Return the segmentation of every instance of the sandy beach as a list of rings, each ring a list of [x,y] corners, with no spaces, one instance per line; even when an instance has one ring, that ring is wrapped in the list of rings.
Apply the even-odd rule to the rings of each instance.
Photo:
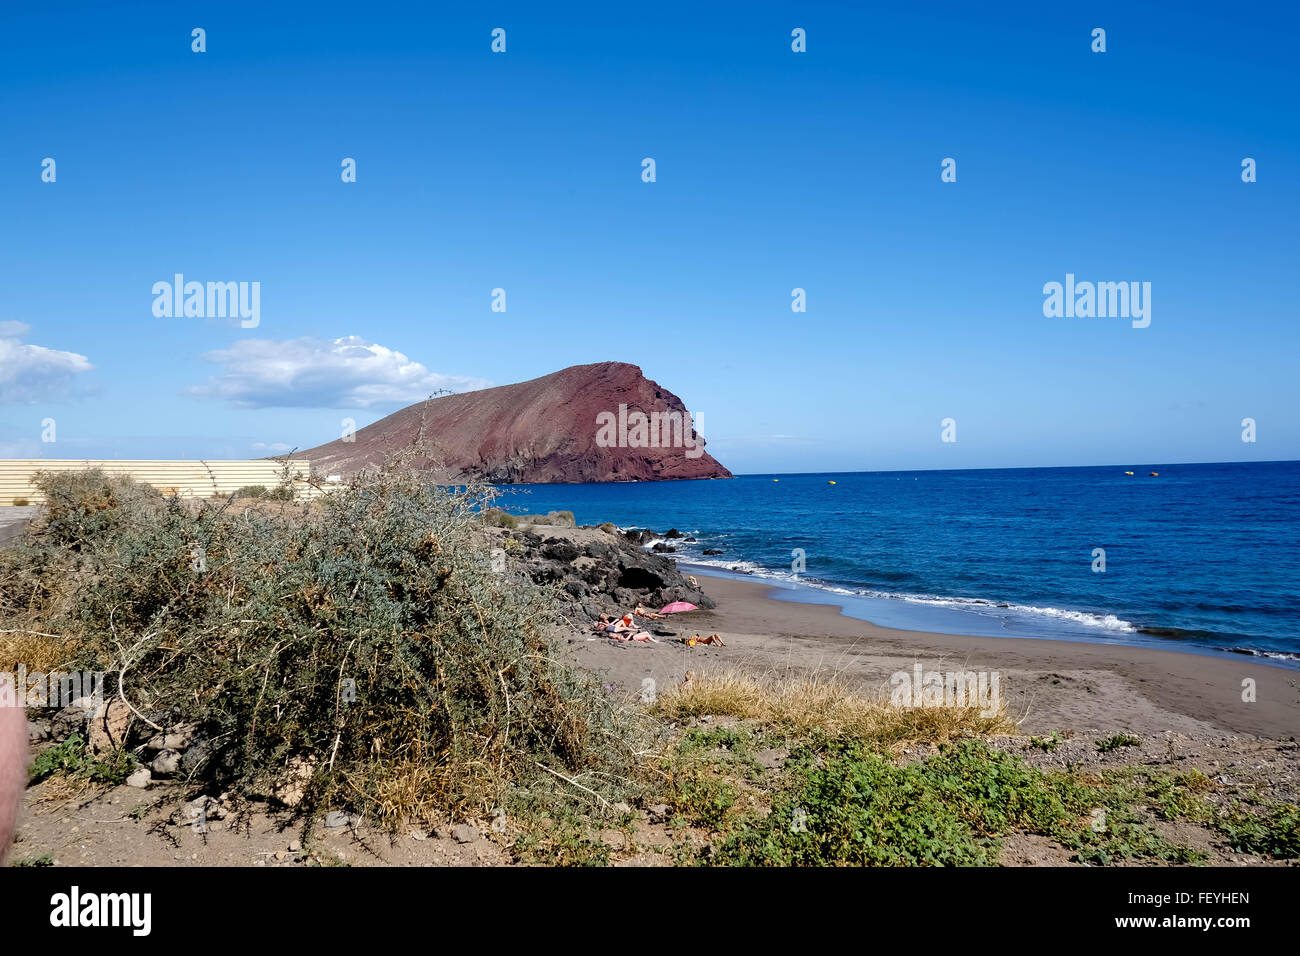
[[[767,672],[831,670],[861,682],[862,686],[888,689],[890,675],[920,662],[929,670],[998,671],[1002,696],[1025,733],[1048,733],[1067,729],[1080,732],[1154,734],[1166,731],[1198,738],[1237,735],[1286,740],[1300,731],[1300,673],[1256,661],[1115,645],[1018,638],[965,637],[885,628],[842,615],[838,607],[785,601],[774,598],[775,589],[763,583],[700,575],[701,587],[719,603],[715,610],[689,612],[668,620],[674,630],[705,635],[718,632],[727,646],[688,648],[676,643],[628,646],[577,638],[577,660],[635,690],[647,676],[663,687],[681,683],[687,670],[730,667]],[[1243,702],[1243,680],[1255,681],[1255,701]]]

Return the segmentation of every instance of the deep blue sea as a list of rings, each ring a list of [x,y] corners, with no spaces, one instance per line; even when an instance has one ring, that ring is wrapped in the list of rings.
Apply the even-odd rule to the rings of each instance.
[[[784,599],[836,603],[853,616],[888,626],[949,633],[1074,639],[1260,655],[1283,665],[1300,665],[1300,462],[1279,462],[945,471],[748,475],[731,480],[633,483],[505,486],[499,505],[512,512],[573,511],[580,525],[611,521],[621,527],[676,528],[696,542],[673,541],[679,563],[696,569],[769,580]],[[795,548],[804,551],[803,571],[792,570]],[[1105,571],[1094,571],[1097,548],[1105,551]],[[722,549],[722,555],[704,556],[705,548]]]

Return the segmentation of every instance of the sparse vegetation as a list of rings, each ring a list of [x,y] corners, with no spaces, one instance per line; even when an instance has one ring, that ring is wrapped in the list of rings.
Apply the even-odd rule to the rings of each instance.
[[[1129,734],[1120,733],[1103,739],[1097,742],[1097,750],[1102,753],[1108,753],[1117,750],[1122,747],[1140,746],[1141,742],[1139,738]]]
[[[611,861],[610,847],[596,837],[590,819],[572,808],[552,806],[548,807],[524,807],[530,828],[515,839],[513,846],[514,852],[523,862],[556,866],[607,866]]]
[[[897,708],[836,681],[802,677],[762,679],[729,673],[693,679],[685,688],[662,695],[655,709],[668,719],[689,722],[707,717],[711,725],[686,729],[664,764],[665,795],[679,825],[711,831],[713,840],[705,851],[684,843],[675,848],[677,862],[717,865],[981,865],[999,862],[1003,839],[1018,832],[1045,836],[1080,862],[1103,866],[1124,861],[1187,864],[1204,862],[1206,853],[1171,841],[1154,826],[1157,820],[1189,822],[1219,830],[1241,851],[1293,858],[1300,810],[1288,804],[1217,814],[1209,798],[1216,785],[1198,769],[1111,768],[1095,776],[1032,767],[1021,758],[989,744],[1012,726],[1003,715],[988,720],[958,708]],[[760,747],[789,749],[778,771],[768,771],[755,757]],[[1065,738],[1059,733],[1029,741],[1030,749],[1053,751]]]
[[[511,530],[517,529],[519,525],[519,518],[498,508],[490,508],[483,512],[482,519],[486,525]]]

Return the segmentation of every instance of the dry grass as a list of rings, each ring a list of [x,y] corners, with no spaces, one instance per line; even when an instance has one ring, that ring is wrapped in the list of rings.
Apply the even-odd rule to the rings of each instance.
[[[64,773],[58,773],[28,788],[24,801],[35,813],[43,814],[68,811],[68,801],[80,799],[93,792],[101,792],[109,789],[107,785],[94,782],[87,777]]]
[[[64,639],[33,631],[7,629],[0,631],[0,672],[16,673],[20,664],[25,667],[28,674],[64,669],[74,654],[74,648]]]
[[[659,695],[657,711],[668,719],[681,720],[707,715],[735,717],[803,737],[815,733],[854,738],[888,747],[911,742],[944,743],[957,739],[1013,734],[1017,728],[1001,703],[995,715],[983,716],[977,706],[901,707],[893,705],[886,694],[866,695],[839,674],[758,677],[734,671],[699,675],[685,685]]]

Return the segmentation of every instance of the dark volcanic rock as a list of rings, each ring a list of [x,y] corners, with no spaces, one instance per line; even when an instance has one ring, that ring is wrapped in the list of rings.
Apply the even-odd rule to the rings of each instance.
[[[572,617],[584,620],[595,619],[599,614],[630,611],[639,603],[655,609],[673,601],[687,601],[705,609],[716,607],[715,603],[678,570],[673,560],[645,550],[622,535],[613,535],[581,544],[560,536],[548,537],[543,541],[536,535],[519,535],[503,529],[491,529],[502,538],[513,537],[521,545],[512,558],[528,578],[539,584],[558,584]]]
[[[639,443],[632,414],[682,416],[687,412],[680,398],[643,376],[637,365],[608,362],[568,368],[527,382],[436,398],[408,407],[357,431],[350,442],[339,440],[302,452],[318,474],[348,474],[380,466],[387,455],[409,448],[422,433],[426,453],[410,463],[450,482],[476,478],[498,483],[597,482],[643,480],[729,478],[733,475],[704,450],[704,439],[685,425],[674,432],[661,421],[651,447],[630,447]],[[620,406],[625,406],[624,446],[598,439],[602,413],[618,418]]]
[[[585,548],[585,554],[590,557],[598,559],[611,559],[615,553],[615,549],[612,544],[596,541],[587,544]]]
[[[542,555],[547,558],[559,561],[570,562],[579,556],[580,551],[572,541],[552,537],[545,540],[541,550]]]

